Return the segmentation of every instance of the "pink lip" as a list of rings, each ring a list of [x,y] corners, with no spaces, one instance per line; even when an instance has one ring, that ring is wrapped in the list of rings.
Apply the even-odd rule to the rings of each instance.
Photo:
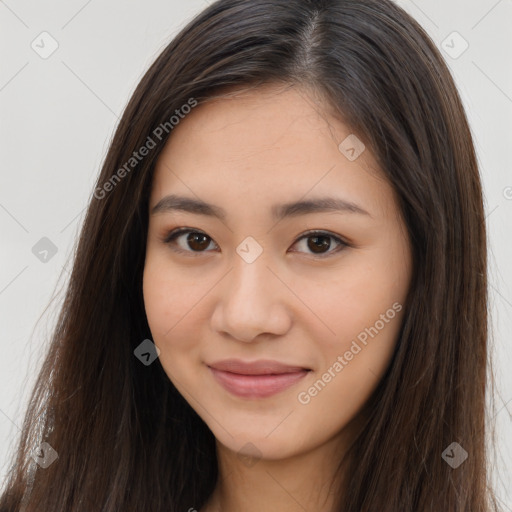
[[[237,396],[245,398],[262,398],[270,396],[285,390],[304,377],[309,371],[309,369],[297,366],[290,366],[275,361],[263,360],[247,363],[240,360],[230,359],[211,364],[209,367],[215,379],[228,391]]]

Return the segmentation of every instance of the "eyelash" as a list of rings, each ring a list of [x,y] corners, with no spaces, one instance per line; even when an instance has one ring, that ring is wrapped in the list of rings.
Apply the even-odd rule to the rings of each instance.
[[[178,247],[173,243],[179,236],[189,233],[194,233],[204,235],[213,242],[213,239],[203,232],[195,229],[183,228],[178,228],[173,230],[163,237],[162,242],[170,246],[173,251],[180,253],[184,253],[193,257],[195,257],[211,251],[199,251],[185,250]],[[317,253],[319,254],[309,253],[316,259],[322,259],[339,252],[346,247],[350,247],[350,245],[339,237],[328,232],[311,230],[301,235],[294,243],[294,245],[303,239],[306,239],[315,236],[320,236],[328,238],[332,238],[335,242],[339,244],[336,249],[325,253]]]

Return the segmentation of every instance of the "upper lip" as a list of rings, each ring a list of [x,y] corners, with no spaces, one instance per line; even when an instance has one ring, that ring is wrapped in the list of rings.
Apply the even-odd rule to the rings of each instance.
[[[291,373],[309,370],[309,368],[298,366],[294,366],[272,360],[260,360],[249,362],[245,362],[238,359],[226,359],[207,365],[215,369],[243,375],[259,375],[278,374]]]

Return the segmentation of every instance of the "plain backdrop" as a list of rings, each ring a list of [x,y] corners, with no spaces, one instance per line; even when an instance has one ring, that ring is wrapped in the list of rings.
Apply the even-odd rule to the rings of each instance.
[[[8,0],[0,2],[0,142],[0,223],[1,239],[0,262],[0,484],[8,468],[7,454],[18,436],[31,388],[40,365],[62,296],[72,263],[71,254],[83,220],[86,205],[120,115],[142,74],[175,34],[197,12],[208,6],[206,0],[127,2],[116,0],[20,1]],[[496,394],[497,464],[492,476],[505,509],[512,510],[512,353],[510,337],[512,330],[512,171],[510,151],[512,119],[512,0],[404,0],[397,2],[427,30],[449,64],[466,107],[475,141],[484,185],[489,244],[491,343],[498,389]],[[36,248],[51,247],[44,261]]]

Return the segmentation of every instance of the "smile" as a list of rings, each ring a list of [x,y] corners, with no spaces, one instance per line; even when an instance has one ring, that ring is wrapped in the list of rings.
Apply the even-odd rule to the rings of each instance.
[[[296,371],[278,374],[273,374],[251,375],[234,373],[210,367],[209,368],[217,382],[233,395],[244,398],[263,398],[271,396],[288,389],[307,375],[310,370],[303,369]]]

